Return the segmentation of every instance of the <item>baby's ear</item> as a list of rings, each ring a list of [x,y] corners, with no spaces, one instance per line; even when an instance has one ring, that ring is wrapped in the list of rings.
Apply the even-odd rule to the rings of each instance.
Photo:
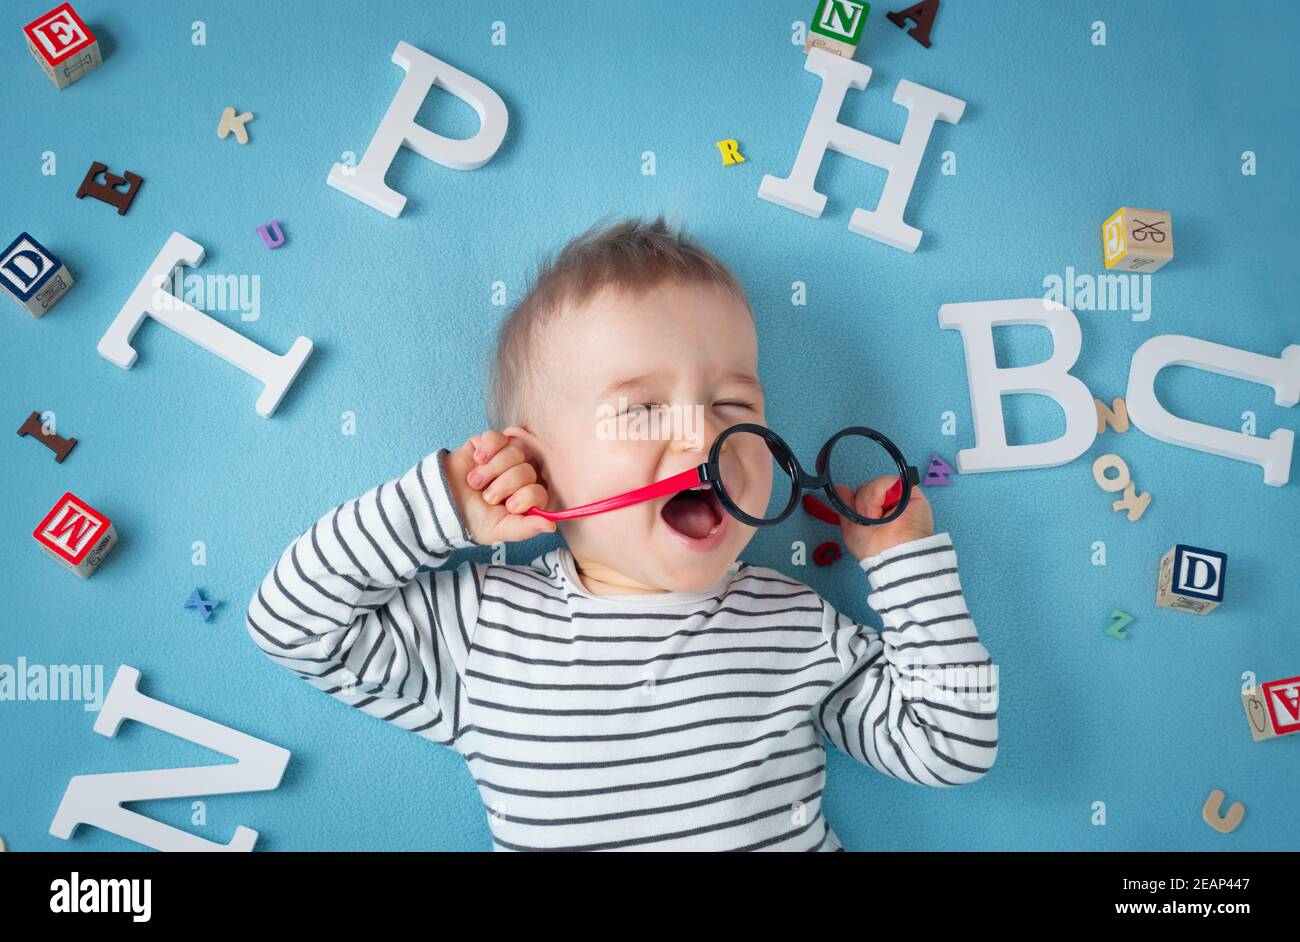
[[[539,481],[543,486],[547,486],[544,474],[544,449],[542,443],[532,432],[525,428],[517,426],[512,426],[502,430],[503,434],[518,445],[523,450],[526,460],[533,465],[537,472]]]

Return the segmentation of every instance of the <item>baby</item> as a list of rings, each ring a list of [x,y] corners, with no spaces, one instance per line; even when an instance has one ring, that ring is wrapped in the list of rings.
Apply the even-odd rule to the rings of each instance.
[[[566,509],[625,492],[699,466],[722,430],[739,423],[765,424],[754,315],[742,287],[723,264],[661,219],[594,227],[543,264],[531,288],[501,327],[490,396],[491,429],[426,457],[402,475],[332,509],[287,547],[248,607],[249,635],[272,659],[341,701],[463,754],[483,796],[496,850],[843,850],[821,810],[826,771],[823,735],[846,754],[892,777],[932,787],[977,781],[992,767],[997,751],[997,673],[967,611],[948,534],[933,534],[931,508],[917,487],[901,516],[886,525],[864,526],[842,517],[843,543],[859,562],[881,630],[853,622],[794,577],[737,560],[756,530],[723,511],[715,494],[664,497],[558,523],[564,545],[521,566],[451,561],[458,548],[524,541],[558,527],[529,508]],[[690,437],[615,440],[597,434],[597,419],[629,404],[691,403],[703,425]],[[766,508],[774,482],[769,453],[727,451],[726,491],[743,509]],[[881,517],[890,476],[836,490],[862,517]]]

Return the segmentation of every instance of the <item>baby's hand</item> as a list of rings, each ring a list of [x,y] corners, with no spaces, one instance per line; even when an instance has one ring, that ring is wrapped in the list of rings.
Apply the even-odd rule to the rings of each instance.
[[[887,524],[875,526],[860,525],[841,515],[841,524],[845,544],[858,560],[873,556],[902,543],[929,536],[933,533],[933,518],[930,505],[918,486],[913,486],[906,509],[899,517]],[[863,484],[854,492],[844,485],[837,485],[836,489],[841,498],[861,516],[874,519],[883,516],[882,507],[887,489],[898,480],[897,476],[883,476]]]
[[[492,429],[470,439],[446,457],[446,472],[451,489],[471,538],[480,546],[501,542],[519,542],[556,529],[555,523],[537,515],[527,515],[525,511],[534,506],[545,507],[549,496],[538,478],[537,469],[524,455],[520,447],[504,434]]]

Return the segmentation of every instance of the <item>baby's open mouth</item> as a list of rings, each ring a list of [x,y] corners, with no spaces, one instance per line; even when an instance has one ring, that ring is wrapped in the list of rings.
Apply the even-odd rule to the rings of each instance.
[[[724,511],[716,494],[708,484],[697,488],[681,492],[666,502],[661,511],[661,516],[671,528],[692,539],[703,539],[713,534],[722,523]]]

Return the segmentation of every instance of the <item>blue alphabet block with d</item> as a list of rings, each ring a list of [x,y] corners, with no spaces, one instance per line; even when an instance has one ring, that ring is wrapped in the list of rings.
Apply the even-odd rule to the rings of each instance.
[[[30,235],[24,231],[0,253],[0,287],[34,318],[40,318],[62,297],[73,284],[73,279],[63,263]]]
[[[1156,601],[1158,606],[1200,614],[1207,614],[1223,602],[1227,554],[1212,550],[1178,544],[1165,554],[1160,563]]]

